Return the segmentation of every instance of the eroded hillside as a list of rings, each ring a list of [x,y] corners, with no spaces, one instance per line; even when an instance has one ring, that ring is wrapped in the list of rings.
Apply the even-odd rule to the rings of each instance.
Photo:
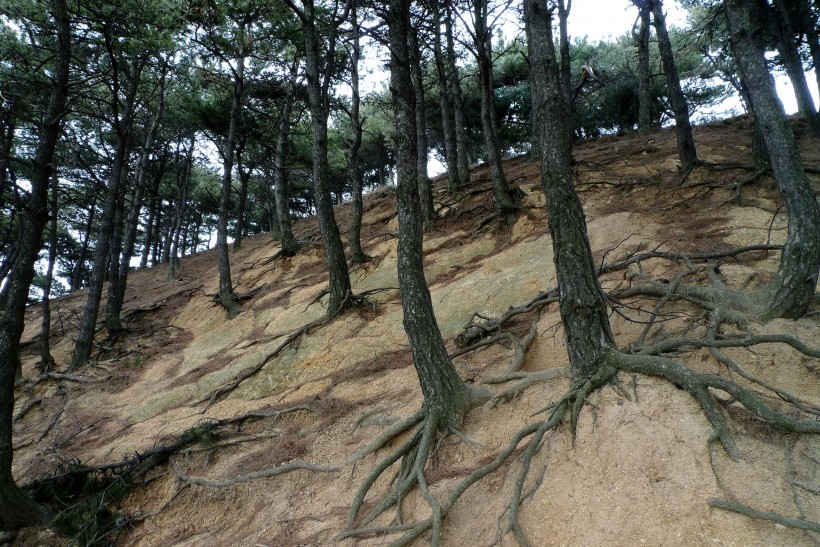
[[[177,281],[169,282],[163,267],[133,273],[125,305],[127,334],[111,342],[99,332],[95,361],[73,377],[24,382],[17,390],[15,475],[22,484],[81,465],[104,466],[166,445],[197,426],[219,423],[215,429],[183,447],[112,500],[121,530],[104,538],[125,545],[382,545],[396,537],[377,534],[339,540],[357,487],[401,437],[379,451],[354,462],[354,455],[389,426],[419,409],[422,399],[404,334],[396,276],[396,222],[392,193],[383,190],[367,197],[363,246],[371,261],[351,271],[356,294],[366,293],[369,302],[324,325],[299,333],[302,327],[323,317],[326,276],[315,220],[296,223],[296,236],[306,245],[296,257],[271,259],[279,247],[267,234],[249,238],[230,258],[244,311],[229,322],[212,296],[217,290],[216,254],[210,251],[183,258]],[[761,545],[813,545],[820,535],[713,508],[708,500],[719,497],[790,517],[820,522],[820,438],[781,436],[727,402],[742,459],[734,462],[710,439],[712,429],[697,403],[684,391],[656,378],[622,375],[621,385],[599,391],[582,411],[574,443],[567,425],[550,434],[532,463],[520,520],[533,545]],[[590,240],[597,261],[611,264],[637,251],[706,252],[784,241],[787,221],[770,176],[750,170],[750,121],[739,119],[695,128],[700,157],[714,165],[699,167],[682,183],[677,173],[674,134],[668,131],[642,136],[609,137],[580,143],[575,150],[578,189],[585,204]],[[475,311],[490,317],[529,302],[556,283],[537,166],[520,157],[506,162],[506,177],[524,193],[522,211],[513,227],[481,222],[493,211],[488,176],[483,168],[473,170],[473,187],[452,200],[439,180],[436,196],[442,219],[425,235],[426,271],[439,324],[450,349]],[[532,385],[510,400],[472,410],[462,427],[463,439],[448,437],[438,448],[426,478],[434,495],[441,498],[460,480],[507,445],[514,434],[567,389],[561,376]],[[444,545],[515,545],[504,516],[520,463],[520,451],[508,463],[470,488],[444,520]],[[815,406],[820,405],[820,362],[780,343],[724,350],[745,371]],[[692,324],[692,336],[705,328],[696,322],[699,311],[685,303],[667,302],[660,320],[646,327],[656,300],[613,300],[612,328],[620,347],[679,333]],[[522,369],[529,372],[562,368],[566,361],[557,303],[544,308]],[[756,251],[722,259],[718,273],[723,283],[740,288],[764,284],[778,267],[778,253]],[[497,343],[456,357],[454,363],[465,380],[479,384],[505,371],[516,348]],[[84,291],[54,302],[52,351],[59,369],[68,365]],[[610,293],[639,282],[642,276],[672,280],[684,265],[664,259],[649,259],[601,276],[603,286]],[[752,333],[787,333],[816,348],[820,336],[817,307],[804,319],[747,326]],[[24,337],[24,376],[36,376],[39,310],[32,308]],[[675,357],[690,367],[749,383],[699,349]],[[72,541],[53,530],[24,532],[22,544],[63,544]],[[428,509],[417,492],[404,499],[404,519],[426,518]],[[798,125],[806,166],[820,167],[820,143],[806,138]],[[533,314],[521,314],[506,327],[521,340],[530,329]],[[275,475],[263,472],[290,462],[301,468]],[[339,223],[346,226],[350,205],[337,207]],[[488,384],[499,395],[509,384]],[[373,525],[391,524],[392,513]],[[692,279],[708,284],[702,271]],[[809,175],[820,190],[820,175]]]

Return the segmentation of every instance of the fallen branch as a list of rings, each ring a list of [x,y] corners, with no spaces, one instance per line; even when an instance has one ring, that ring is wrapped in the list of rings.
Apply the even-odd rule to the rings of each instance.
[[[323,472],[337,471],[341,466],[324,466],[300,460],[296,460],[279,466],[239,475],[231,479],[214,480],[182,474],[173,462],[169,462],[176,477],[189,484],[211,487],[228,487],[258,479],[276,476],[282,474],[295,470],[305,470]]]

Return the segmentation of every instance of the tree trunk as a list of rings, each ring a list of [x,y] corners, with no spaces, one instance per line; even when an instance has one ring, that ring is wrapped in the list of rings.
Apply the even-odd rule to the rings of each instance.
[[[452,365],[435,318],[430,293],[424,276],[423,253],[423,227],[418,194],[417,160],[414,97],[411,79],[408,49],[409,0],[391,0],[388,20],[391,57],[391,92],[393,99],[396,132],[395,143],[398,171],[397,204],[399,224],[398,257],[398,273],[404,319],[404,326],[413,355],[415,366],[424,396],[425,412],[437,414],[441,428],[458,428],[471,400],[468,389]]]
[[[309,103],[312,124],[312,143],[314,192],[316,207],[329,273],[329,290],[328,317],[333,317],[339,313],[352,292],[348,269],[338,225],[335,218],[330,191],[330,180],[328,160],[328,137],[327,126],[329,105],[328,100],[329,79],[335,63],[335,24],[327,38],[330,45],[324,68],[325,80],[320,77],[320,39],[316,27],[316,12],[313,0],[304,0],[305,10],[301,13],[306,50],[306,72]]]
[[[448,178],[448,188],[451,195],[455,195],[459,185],[457,152],[455,128],[453,119],[452,104],[450,99],[447,69],[444,61],[440,31],[441,25],[438,1],[433,6],[433,12],[435,27],[433,34],[434,44],[434,54],[438,79],[440,104],[442,116],[442,129],[445,148],[444,152]]]
[[[48,189],[54,169],[53,162],[57,143],[60,135],[67,97],[71,54],[70,49],[71,36],[69,18],[64,0],[53,0],[51,10],[57,36],[57,45],[49,101],[38,128],[39,140],[30,179],[31,187],[27,205],[20,213],[21,226],[18,257],[9,276],[7,298],[0,320],[0,530],[12,531],[27,526],[43,524],[50,519],[50,512],[21,493],[12,475],[14,390],[15,377],[20,367],[19,346],[24,327],[25,313],[29,290],[34,274],[34,266],[42,245],[42,234],[48,219]]]
[[[49,233],[49,247],[48,264],[45,277],[45,285],[43,289],[41,330],[40,339],[40,348],[41,360],[39,368],[41,373],[45,374],[51,371],[55,362],[50,350],[51,303],[50,298],[54,269],[57,258],[57,251],[58,239],[57,235],[58,225],[57,219],[58,211],[58,188],[59,184],[58,175],[56,169],[52,172]]]
[[[132,68],[131,80],[123,102],[122,113],[118,112],[119,100],[117,79],[115,75],[115,94],[112,100],[114,118],[112,124],[118,140],[116,153],[112,164],[108,192],[100,221],[99,236],[96,245],[89,290],[70,367],[71,372],[75,370],[87,361],[90,356],[93,344],[103,287],[105,279],[121,185],[123,180],[132,128],[134,109],[140,76],[144,65],[144,59],[137,59]]]
[[[84,264],[88,253],[96,208],[96,193],[90,192],[92,194],[90,197],[91,201],[88,205],[88,215],[82,235],[82,242],[79,255],[72,271],[69,288],[69,292],[74,292],[82,288],[82,275],[85,268]]]
[[[481,96],[481,119],[487,162],[490,168],[497,213],[509,223],[513,222],[516,206],[510,192],[509,187],[503,170],[503,164],[497,136],[495,114],[495,99],[492,75],[492,55],[491,34],[492,30],[488,26],[487,3],[483,0],[473,0],[474,32],[474,40],[477,62],[479,69]]]
[[[290,92],[282,108],[278,125],[278,134],[274,154],[274,186],[276,214],[280,235],[281,249],[284,256],[293,256],[299,251],[299,245],[293,234],[289,202],[289,196],[288,181],[286,175],[286,151],[288,146],[292,105],[295,99],[293,95],[296,82],[296,74],[294,70],[291,75],[290,86]]]
[[[560,63],[559,69],[561,88],[564,100],[564,106],[567,113],[566,122],[567,129],[572,137],[572,117],[574,110],[574,91],[572,87],[571,78],[570,46],[569,42],[568,25],[568,19],[571,8],[572,0],[556,0],[559,23],[559,41]]]
[[[190,181],[193,168],[193,156],[196,139],[195,134],[191,136],[186,156],[184,172],[182,176],[178,179],[177,190],[177,202],[173,224],[171,242],[170,258],[168,262],[168,272],[167,277],[170,282],[176,280],[176,271],[179,261],[178,254],[179,244],[183,222],[187,212],[188,193],[190,186]]]
[[[109,338],[113,339],[124,330],[120,317],[121,305],[117,304],[124,301],[125,286],[121,284],[121,258],[123,246],[123,236],[125,220],[124,188],[128,182],[124,180],[120,184],[121,189],[118,195],[112,235],[108,270],[108,291],[105,315],[105,323]],[[126,174],[124,171],[122,175],[125,179]]]
[[[540,22],[533,24],[533,42],[540,45],[532,51],[532,64],[535,68],[535,85],[541,87],[544,103],[538,107],[544,114],[544,127],[542,137],[542,181],[547,200],[549,225],[553,243],[553,255],[559,287],[559,304],[574,383],[590,378],[598,372],[603,356],[615,346],[608,319],[606,300],[597,278],[597,268],[590,249],[583,210],[572,180],[570,145],[559,74],[549,17],[544,5],[535,0],[527,0],[530,17]]]
[[[346,156],[348,172],[352,187],[352,211],[349,229],[347,234],[351,260],[355,264],[362,264],[369,259],[362,249],[361,240],[361,232],[363,212],[363,178],[359,155],[362,139],[362,123],[360,115],[359,70],[360,44],[360,29],[358,19],[356,0],[352,0],[351,5],[351,12],[350,16],[353,29],[353,43],[350,48],[351,78],[351,108],[349,117],[352,128],[352,139],[349,143]]]
[[[415,112],[417,143],[417,152],[418,190],[419,194],[424,226],[429,229],[436,215],[431,183],[428,174],[428,148],[425,95],[422,66],[422,56],[417,27],[410,30],[409,38],[412,86],[414,91],[416,111]]]
[[[672,46],[668,34],[661,0],[647,0],[650,2],[656,31],[663,69],[666,79],[668,95],[675,118],[676,133],[682,172],[686,172],[693,167],[698,160],[690,123],[688,107],[681,86],[676,64],[674,58]]]
[[[773,78],[768,71],[765,59],[756,45],[754,34],[760,30],[751,23],[748,4],[741,0],[723,0],[735,53],[748,89],[770,158],[772,171],[789,215],[788,234],[778,271],[773,281],[762,294],[764,308],[761,319],[794,318],[802,316],[808,308],[816,291],[820,261],[820,211],[813,189],[804,171],[798,147],[782,105],[776,94]]]
[[[456,138],[456,148],[458,168],[459,186],[465,189],[470,183],[470,174],[467,148],[466,125],[463,110],[464,104],[458,68],[456,64],[456,58],[453,29],[454,8],[450,2],[446,2],[445,25],[446,42],[447,46],[448,78],[449,89],[452,96],[452,103],[454,119],[454,127]]]
[[[242,154],[244,150],[244,144],[239,144],[236,151],[237,170],[240,180],[240,188],[238,205],[236,214],[237,220],[233,246],[233,250],[236,251],[240,249],[242,240],[245,235],[246,227],[246,216],[248,189],[249,182],[253,167],[244,165],[242,159]]]
[[[636,38],[638,49],[638,80],[639,118],[638,125],[640,133],[645,133],[651,130],[653,126],[650,60],[649,50],[650,28],[650,11],[648,5],[644,2],[639,2],[638,4],[640,15],[640,28]]]
[[[240,312],[240,304],[234,292],[231,277],[228,241],[228,219],[230,203],[232,176],[237,129],[240,113],[244,82],[244,72],[245,58],[243,54],[236,58],[236,71],[234,79],[228,133],[224,143],[223,158],[223,170],[217,228],[217,237],[216,244],[218,256],[219,285],[217,298],[226,311],[230,320]]]
[[[797,44],[795,42],[795,30],[790,23],[788,12],[783,0],[774,0],[774,9],[769,10],[771,23],[781,61],[791,82],[800,115],[805,118],[814,137],[820,137],[820,120],[811,95]]]

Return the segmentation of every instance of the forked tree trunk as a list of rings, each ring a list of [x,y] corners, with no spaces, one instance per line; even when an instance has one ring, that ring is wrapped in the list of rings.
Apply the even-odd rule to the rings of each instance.
[[[409,0],[391,0],[389,7],[389,35],[391,55],[391,92],[393,99],[396,132],[395,145],[398,171],[397,204],[399,225],[398,256],[398,273],[405,327],[424,397],[425,412],[437,414],[441,428],[457,428],[469,406],[470,396],[468,389],[452,365],[434,315],[431,297],[424,274],[422,241],[423,229],[417,185],[417,161],[414,94],[412,88],[408,50]]]
[[[538,45],[531,50],[535,82],[542,90],[543,104],[537,107],[543,113],[542,154],[541,177],[547,199],[549,224],[553,245],[553,256],[559,288],[559,303],[574,383],[596,375],[606,353],[615,346],[608,319],[606,300],[598,281],[596,265],[590,248],[583,209],[572,180],[570,145],[558,67],[548,13],[545,4],[536,0],[525,0],[528,4],[526,12],[533,20],[530,24],[533,42]]]
[[[7,281],[8,287],[7,298],[0,320],[0,530],[12,531],[23,527],[45,523],[50,517],[49,511],[25,496],[18,488],[12,474],[13,452],[13,421],[15,375],[20,365],[19,346],[24,327],[25,311],[29,290],[34,274],[34,265],[41,249],[43,231],[48,221],[48,189],[54,169],[53,162],[57,143],[60,135],[67,97],[70,63],[70,23],[64,0],[52,0],[51,13],[56,29],[57,42],[49,101],[39,126],[39,139],[30,179],[31,189],[26,207],[21,211],[19,253]]]
[[[650,3],[658,41],[658,45],[667,86],[667,91],[675,119],[676,134],[682,171],[687,172],[698,160],[689,117],[688,105],[682,90],[676,64],[674,58],[672,45],[668,34],[661,0],[644,0]]]
[[[762,53],[756,45],[755,35],[760,29],[751,23],[748,3],[741,0],[724,0],[724,6],[729,24],[735,53],[748,89],[770,158],[772,171],[789,215],[788,235],[782,254],[780,265],[774,280],[762,293],[764,309],[761,315],[764,320],[779,318],[798,318],[806,312],[815,294],[820,268],[820,211],[813,189],[804,171],[799,151],[787,117],[775,90],[774,82]]]
[[[473,0],[474,33],[474,43],[479,73],[481,93],[481,120],[484,139],[485,151],[492,178],[496,209],[499,215],[511,223],[513,219],[516,207],[509,188],[503,168],[503,164],[497,136],[495,116],[495,99],[492,75],[492,57],[491,30],[488,25],[488,11],[487,3],[483,0]]]

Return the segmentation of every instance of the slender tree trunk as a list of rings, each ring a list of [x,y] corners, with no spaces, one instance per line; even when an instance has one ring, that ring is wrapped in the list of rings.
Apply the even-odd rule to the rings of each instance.
[[[798,19],[802,24],[802,28],[806,35],[806,40],[808,44],[814,70],[816,83],[818,89],[820,92],[820,31],[817,30],[820,26],[820,22],[813,12],[808,0],[798,0]]]
[[[156,208],[155,221],[154,225],[152,228],[154,234],[152,238],[151,259],[152,268],[158,265],[161,263],[163,242],[162,237],[162,228],[165,220],[163,212],[163,200],[158,195],[155,199]]]
[[[190,186],[190,181],[193,168],[193,155],[196,137],[193,134],[190,139],[185,161],[184,175],[178,180],[177,197],[177,204],[173,224],[171,241],[170,258],[168,262],[168,272],[167,277],[170,282],[176,280],[176,270],[179,264],[178,251],[183,221],[187,213],[188,194]]]
[[[783,0],[774,0],[774,9],[768,11],[771,15],[771,22],[776,39],[777,47],[783,65],[791,82],[800,115],[806,119],[812,135],[820,138],[820,119],[810,92],[803,65],[795,38],[795,31],[790,23],[786,5]]]
[[[112,165],[108,191],[100,222],[99,237],[96,245],[89,290],[69,370],[74,371],[87,361],[91,355],[104,282],[114,229],[114,225],[122,181],[128,152],[133,120],[133,114],[140,75],[144,64],[144,59],[135,61],[132,69],[131,80],[123,102],[123,107],[121,116],[116,107],[113,113],[114,119],[113,124],[118,140],[116,153]],[[112,100],[114,105],[118,105],[119,101],[115,94]]]
[[[121,306],[116,303],[124,301],[125,286],[121,284],[121,259],[123,244],[123,236],[125,221],[124,187],[128,181],[124,180],[120,183],[121,189],[118,196],[111,240],[111,245],[108,270],[108,290],[105,314],[105,323],[109,338],[113,339],[124,330],[120,317]],[[121,175],[125,178],[125,169]]]
[[[84,229],[82,237],[82,242],[79,255],[72,271],[69,292],[74,292],[82,288],[82,274],[85,268],[84,264],[88,253],[96,206],[96,196],[92,196],[92,201],[89,206],[88,217]]]
[[[431,182],[428,175],[428,150],[427,127],[425,100],[425,93],[422,66],[422,56],[417,27],[410,30],[409,39],[412,83],[416,101],[416,111],[415,116],[417,140],[418,188],[423,219],[425,228],[429,228],[436,216]]]
[[[217,242],[219,279],[218,300],[225,309],[230,320],[240,312],[240,304],[234,292],[231,277],[228,241],[228,219],[230,203],[232,176],[237,129],[240,113],[244,82],[244,70],[245,58],[243,54],[236,59],[236,71],[233,88],[228,135],[224,143],[223,169],[217,229]]]
[[[497,136],[495,115],[495,99],[492,75],[492,51],[491,34],[492,30],[488,26],[488,12],[487,3],[483,0],[473,0],[474,32],[474,40],[479,71],[481,94],[481,120],[487,161],[490,168],[497,213],[509,223],[513,223],[516,206],[511,194],[503,169],[503,164]]]
[[[561,88],[564,100],[565,109],[567,113],[566,122],[567,129],[572,136],[572,117],[574,110],[574,91],[572,86],[571,77],[570,47],[568,29],[568,19],[572,4],[572,0],[557,0],[557,6],[559,25],[559,41],[560,63],[559,69]]]
[[[459,186],[465,189],[470,183],[470,177],[469,160],[467,148],[466,125],[463,111],[464,107],[463,95],[460,82],[459,72],[456,62],[456,58],[453,29],[454,8],[450,2],[446,2],[445,23],[445,31],[447,48],[448,76],[449,87],[452,98],[452,103],[454,119],[454,126],[456,137],[456,148],[458,168]]]
[[[51,371],[55,362],[50,350],[51,303],[50,299],[54,268],[57,258],[57,251],[58,239],[57,235],[58,225],[57,217],[58,213],[58,188],[59,182],[56,168],[52,174],[50,206],[49,239],[49,247],[48,264],[45,277],[45,285],[43,289],[41,333],[40,338],[40,347],[41,361],[39,366],[41,373],[45,374]]]
[[[391,91],[393,98],[396,133],[395,145],[398,169],[397,204],[399,223],[398,267],[405,331],[408,337],[424,397],[425,412],[438,416],[440,427],[444,429],[457,429],[469,406],[470,394],[451,362],[435,318],[430,294],[423,271],[423,227],[419,201],[418,188],[414,97],[412,87],[408,49],[409,0],[391,0],[388,20],[391,56]]]
[[[331,22],[331,31],[328,40],[330,47],[324,67],[325,79],[320,76],[320,38],[316,26],[316,12],[313,0],[304,0],[305,12],[300,12],[306,48],[306,72],[310,114],[312,123],[312,140],[314,197],[329,273],[329,290],[328,317],[334,317],[340,312],[352,293],[350,279],[339,228],[335,218],[330,191],[330,177],[328,159],[328,97],[329,79],[335,64],[335,24]]]
[[[351,101],[350,120],[353,134],[347,150],[347,168],[352,187],[352,211],[349,229],[347,234],[351,260],[355,264],[362,264],[369,259],[362,249],[361,238],[361,232],[363,212],[363,176],[360,162],[359,153],[362,141],[362,122],[360,115],[359,71],[360,43],[360,30],[357,11],[357,2],[353,0],[351,4],[351,12],[350,16],[353,29],[353,43],[349,51],[351,67],[351,88],[352,92]]]
[[[43,231],[48,221],[48,189],[54,169],[53,162],[57,143],[60,135],[67,97],[71,54],[70,49],[71,38],[69,18],[64,0],[52,0],[51,13],[56,28],[57,42],[49,101],[38,128],[39,140],[30,178],[31,188],[26,207],[20,213],[19,255],[9,276],[7,297],[0,321],[0,530],[12,531],[23,527],[45,523],[50,517],[49,511],[25,496],[18,488],[12,474],[13,452],[13,434],[14,388],[15,378],[20,368],[19,346],[24,327],[25,313],[29,290],[34,274],[34,265],[41,249]]]
[[[290,83],[291,89],[289,95],[282,107],[278,127],[278,133],[274,156],[274,186],[276,215],[280,234],[281,248],[283,256],[295,256],[299,249],[299,245],[293,234],[290,210],[288,181],[286,174],[286,151],[288,147],[292,105],[295,99],[293,95],[296,82],[296,74],[294,69],[291,75]]]
[[[455,195],[458,190],[459,183],[458,170],[458,163],[455,128],[453,119],[452,104],[450,98],[447,71],[445,64],[440,32],[441,24],[438,1],[434,1],[433,13],[435,26],[434,35],[434,54],[438,79],[440,104],[442,116],[442,127],[445,149],[445,157],[448,179],[448,188],[451,195]]]
[[[798,147],[782,105],[776,94],[773,78],[768,71],[763,55],[756,45],[755,36],[760,28],[752,25],[747,2],[740,0],[723,0],[735,53],[754,107],[770,157],[772,171],[789,215],[788,234],[776,277],[762,294],[764,309],[761,315],[764,320],[779,318],[798,318],[806,312],[815,294],[820,268],[820,211],[813,189],[804,171]]]
[[[671,43],[668,34],[661,0],[648,0],[651,4],[653,16],[663,68],[666,79],[668,95],[675,118],[676,134],[682,171],[686,172],[693,167],[698,160],[690,123],[688,107],[682,90]]]
[[[542,162],[541,174],[545,193],[547,197],[549,225],[553,243],[553,255],[559,287],[559,303],[574,384],[593,377],[597,373],[606,354],[615,346],[608,319],[606,300],[597,278],[597,269],[589,244],[583,210],[572,180],[570,146],[558,65],[555,54],[549,14],[544,4],[535,0],[524,0],[529,4],[527,12],[537,23],[532,24],[534,42],[540,45],[531,52],[536,85],[543,89],[542,95],[544,103],[538,107],[544,115]]]
[[[242,158],[244,150],[244,144],[237,145],[236,155],[237,171],[240,181],[240,188],[238,204],[236,215],[237,219],[235,234],[233,245],[233,250],[236,251],[241,248],[241,243],[246,231],[246,215],[249,180],[252,172],[252,167],[244,165]]]
[[[12,168],[11,161],[14,138],[16,127],[16,120],[13,115],[8,114],[3,117],[2,134],[2,158],[0,158],[0,209],[5,208],[5,196],[11,179],[10,175]]]
[[[644,2],[639,2],[640,24],[639,32],[636,37],[638,49],[638,81],[639,117],[638,126],[640,132],[645,133],[651,130],[653,126],[652,103],[651,80],[649,46],[650,32],[650,11],[648,5]]]

